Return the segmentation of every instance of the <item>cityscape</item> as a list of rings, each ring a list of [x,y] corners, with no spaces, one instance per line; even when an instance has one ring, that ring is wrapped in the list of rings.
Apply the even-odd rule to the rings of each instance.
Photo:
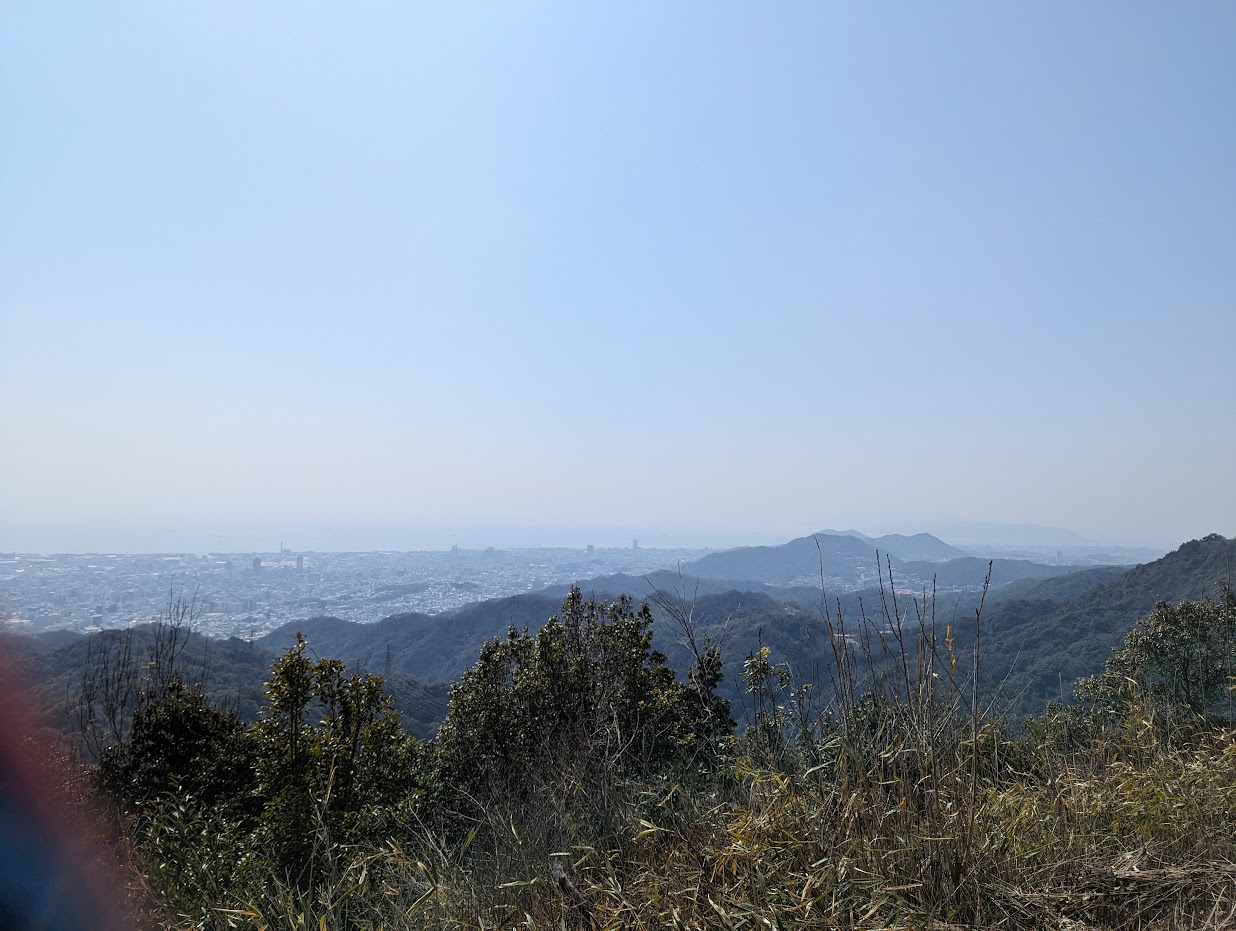
[[[438,614],[475,602],[616,573],[636,575],[673,567],[706,553],[699,549],[641,548],[635,540],[631,547],[562,547],[404,552],[304,553],[282,548],[274,553],[228,554],[0,554],[0,628],[29,633],[62,630],[84,633],[156,621],[177,598],[192,602],[196,630],[211,637],[253,639],[291,620],[327,615],[350,621],[371,622],[402,612]]]

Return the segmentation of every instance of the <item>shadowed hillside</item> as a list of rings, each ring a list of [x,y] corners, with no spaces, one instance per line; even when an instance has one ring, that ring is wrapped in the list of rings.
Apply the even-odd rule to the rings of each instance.
[[[990,584],[993,589],[1018,581],[1029,579],[1038,580],[1070,575],[1079,571],[1079,566],[1049,565],[1022,559],[998,559],[991,560],[975,557],[964,557],[942,562],[908,562],[901,565],[898,575],[903,578],[908,577],[920,582],[934,579],[940,589],[981,588],[990,568],[991,572]]]
[[[56,633],[45,636],[12,638],[4,643],[18,658],[18,664],[38,689],[38,704],[46,713],[48,720],[74,742],[79,738],[76,705],[80,700],[83,672],[88,666],[102,662],[115,667],[127,641],[134,671],[148,662],[155,629],[151,624],[122,630],[108,630],[89,635]],[[214,706],[232,710],[244,721],[253,722],[264,702],[271,666],[280,650],[238,639],[214,640],[189,632],[177,666],[187,684],[200,683],[207,700]],[[416,737],[431,738],[446,712],[447,685],[425,682],[393,669],[387,681],[387,691],[393,696],[405,728]],[[317,619],[301,624],[320,634],[329,629],[345,634],[357,626],[333,619]],[[382,673],[381,667],[370,663],[367,671]]]
[[[1216,534],[1186,543],[1161,559],[1130,569],[1070,599],[1069,575],[1056,584],[1029,590],[1030,598],[996,601],[983,614],[984,656],[991,682],[1002,682],[1016,712],[1023,714],[1039,714],[1048,699],[1069,700],[1075,679],[1097,673],[1133,624],[1162,601],[1174,604],[1184,600],[1218,596],[1221,583],[1231,583],[1236,565],[1236,542]],[[1089,570],[1080,581],[1084,584],[1101,579],[1108,570]],[[958,633],[967,643],[972,637],[972,629],[964,628]]]
[[[934,581],[942,589],[981,588],[987,575],[989,560],[970,556],[926,533],[908,537],[892,535],[876,539],[825,531],[777,546],[745,547],[709,555],[681,567],[684,574],[710,579],[751,580],[762,585],[802,584],[821,579],[850,587],[875,586],[881,574],[891,571],[898,584],[920,585]],[[996,587],[1023,579],[1042,579],[1078,572],[1078,566],[1044,564],[1025,559],[995,559],[992,563],[991,586]]]
[[[590,596],[612,602],[625,592],[652,602],[654,644],[683,675],[693,660],[678,618],[689,617],[695,636],[719,647],[723,675],[718,692],[732,702],[740,722],[745,721],[744,663],[764,645],[775,662],[800,682],[810,682],[822,701],[834,687],[826,672],[831,653],[824,611],[852,626],[888,608],[909,624],[921,610],[934,620],[939,638],[950,624],[959,656],[971,648],[985,562],[971,558],[917,566],[935,571],[940,589],[932,605],[929,584],[915,580],[917,595],[900,593],[897,604],[883,604],[879,588],[822,594],[818,586],[776,587],[660,572],[645,577],[611,576],[586,581],[581,587]],[[1023,579],[989,591],[982,618],[984,680],[1001,687],[1003,708],[1013,718],[1041,713],[1048,699],[1069,700],[1074,679],[1096,673],[1135,621],[1161,600],[1172,602],[1216,594],[1220,580],[1230,579],[1236,544],[1217,535],[1185,545],[1157,561],[1128,570],[1107,567],[1077,571],[1014,560],[995,560],[992,573],[1027,570],[1047,577]],[[296,632],[304,633],[311,656],[340,658],[351,668],[384,676],[411,733],[431,737],[445,714],[447,687],[471,668],[485,641],[505,638],[509,629],[537,631],[559,610],[565,591],[550,589],[543,593],[490,600],[443,615],[399,614],[368,625],[323,616],[289,623],[257,641],[208,641],[193,634],[184,658],[191,669],[205,669],[207,694],[214,703],[236,708],[244,719],[252,720],[263,699],[265,679],[273,657],[294,645]],[[90,645],[118,640],[125,632],[106,631],[88,638],[62,633],[20,641],[33,679],[41,682],[42,702],[63,721]],[[141,643],[151,636],[148,628],[135,628],[132,634]],[[894,568],[898,587],[910,567]],[[790,544],[800,556],[808,551],[801,540]],[[784,556],[787,547],[760,548]],[[804,539],[818,562],[814,540]],[[944,593],[951,584],[969,589]]]
[[[474,663],[481,644],[490,639],[505,636],[509,628],[538,630],[561,605],[561,598],[536,594],[515,596],[478,603],[453,612],[432,616],[415,613],[394,615],[374,624],[358,624],[331,618],[318,618],[303,622],[289,622],[256,642],[265,649],[276,651],[292,647],[297,631],[304,633],[314,654],[340,658],[349,664],[380,673],[387,669],[430,682],[448,683],[457,679]]]

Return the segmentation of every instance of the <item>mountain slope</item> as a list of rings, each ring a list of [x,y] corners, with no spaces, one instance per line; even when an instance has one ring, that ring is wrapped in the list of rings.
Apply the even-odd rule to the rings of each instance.
[[[35,686],[35,703],[42,709],[49,724],[76,740],[78,727],[73,708],[81,692],[81,681],[88,654],[98,657],[106,644],[118,647],[126,637],[132,637],[133,656],[139,665],[146,663],[146,651],[153,638],[151,626],[145,625],[126,630],[107,630],[88,635],[73,635],[69,642],[57,631],[50,647],[40,636],[15,640],[11,649],[24,673]],[[190,633],[178,663],[186,682],[201,682],[212,704],[236,711],[244,720],[253,721],[264,703],[266,684],[278,651],[239,639],[215,640]],[[445,684],[424,682],[395,671],[385,683],[408,732],[424,740],[432,736],[445,714],[448,689]],[[348,634],[347,627],[359,627],[329,617],[292,626],[307,627],[319,641],[324,630]],[[348,663],[350,672],[360,671],[355,663]],[[334,658],[332,654],[318,651],[318,656]],[[382,672],[371,664],[366,672]]]
[[[1024,578],[991,590],[988,594],[988,602],[993,604],[999,601],[1018,600],[1068,602],[1082,596],[1094,588],[1120,577],[1131,570],[1129,566],[1100,566],[1093,568],[1076,570],[1062,575],[1046,578]]]
[[[966,552],[945,542],[932,534],[923,532],[911,535],[895,533],[872,537],[855,530],[823,530],[816,533],[821,536],[848,536],[860,540],[881,553],[887,553],[899,559],[907,561],[943,561],[967,556]]]
[[[877,576],[878,563],[876,551],[866,543],[854,537],[823,534],[797,538],[787,543],[775,546],[744,547],[708,555],[683,566],[683,573],[717,579],[749,579],[764,583],[787,583],[799,580],[819,578],[822,570],[825,577],[840,578],[848,582],[859,582],[865,577],[873,579]],[[895,557],[892,564],[900,565]]]
[[[941,562],[966,556],[965,551],[951,545],[928,533],[919,533],[914,535],[888,534],[867,542],[881,552],[886,552],[904,561],[918,561]]]
[[[1076,678],[1097,673],[1136,622],[1150,613],[1160,600],[1171,603],[1217,596],[1221,583],[1231,582],[1236,564],[1236,541],[1216,535],[1188,542],[1159,560],[1132,568],[1068,601],[1011,599],[988,606],[983,615],[983,653],[991,683],[1002,682],[1016,712],[1039,713],[1048,699],[1069,699]],[[973,628],[958,631],[964,641],[973,641]]]
[[[432,616],[414,613],[394,615],[373,624],[358,624],[327,617],[288,623],[257,641],[264,649],[281,650],[292,646],[297,630],[304,632],[315,655],[338,658],[348,664],[381,674],[387,670],[430,682],[447,683],[457,679],[475,662],[480,646],[488,639],[505,636],[509,627],[537,629],[561,607],[562,598],[532,593],[478,603],[444,614]]]
[[[899,575],[924,581],[935,580],[938,587],[944,589],[971,588],[976,589],[982,586],[990,564],[991,572],[991,585],[993,589],[1019,580],[1032,579],[1038,580],[1070,575],[1079,571],[1079,567],[1050,565],[1019,559],[987,559],[975,557],[963,557],[942,562],[908,562],[903,564]]]

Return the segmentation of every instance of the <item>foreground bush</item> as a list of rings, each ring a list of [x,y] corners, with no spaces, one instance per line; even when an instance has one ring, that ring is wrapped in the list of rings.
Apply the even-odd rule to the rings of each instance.
[[[710,689],[702,692],[679,680],[663,654],[652,650],[652,618],[646,605],[636,611],[626,599],[608,606],[584,599],[574,587],[560,612],[534,635],[512,629],[505,640],[486,643],[476,664],[452,690],[448,714],[433,748],[435,793],[428,799],[436,825],[457,834],[481,825],[488,845],[513,841],[521,857],[536,855],[542,862],[549,852],[576,843],[610,843],[623,835],[633,798],[649,784],[670,778],[688,781],[712,760],[719,742],[732,731],[727,704]]]
[[[715,698],[716,674],[703,667],[684,684],[651,647],[650,616],[624,601],[609,606],[586,602],[574,590],[560,613],[536,636],[517,631],[486,646],[475,668],[453,689],[448,719],[437,741],[422,746],[403,735],[376,678],[348,675],[338,662],[309,660],[302,640],[275,665],[261,722],[245,730],[176,687],[132,726],[130,741],[113,752],[113,788],[140,792],[140,816],[130,821],[148,881],[186,928],[392,929],[603,928],[1223,928],[1236,920],[1236,739],[1215,710],[1222,695],[1213,684],[1189,714],[1163,711],[1176,692],[1152,691],[1156,683],[1180,683],[1155,665],[1101,702],[1055,710],[1020,736],[1011,733],[979,695],[979,655],[955,656],[952,625],[936,634],[926,604],[907,618],[888,611],[848,629],[844,618],[824,615],[834,646],[830,701],[813,700],[764,649],[748,658],[745,681],[758,717],[740,738],[732,736],[727,707]],[[1173,656],[1213,661],[1213,651],[1189,641],[1189,630],[1210,638],[1230,616],[1230,592],[1221,604],[1158,613],[1145,624],[1173,634]],[[178,746],[161,727],[193,736]],[[1109,669],[1130,663],[1130,653],[1117,653]],[[1214,616],[1217,623],[1167,623]]]

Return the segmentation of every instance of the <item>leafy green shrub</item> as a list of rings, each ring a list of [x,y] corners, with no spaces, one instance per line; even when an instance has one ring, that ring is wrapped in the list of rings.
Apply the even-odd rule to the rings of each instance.
[[[980,614],[966,653],[956,648],[955,619],[938,634],[930,602],[903,613],[894,600],[856,624],[823,612],[834,656],[828,705],[762,646],[747,657],[745,682],[755,713],[745,736],[734,741],[727,709],[715,692],[721,668],[715,649],[693,651],[698,668],[682,683],[652,647],[650,614],[626,601],[599,605],[572,591],[559,614],[535,635],[514,630],[485,646],[476,666],[452,689],[447,721],[436,743],[418,744],[403,733],[377,677],[348,675],[341,662],[310,659],[303,637],[274,665],[260,722],[247,729],[176,681],[144,700],[123,744],[102,762],[111,786],[139,812],[134,837],[148,880],[189,928],[598,928],[825,927],[1220,928],[1236,911],[1236,732],[1221,730],[1229,692],[1233,598],[1156,609],[1130,636],[1102,676],[1078,687],[1092,705],[1053,706],[1017,740],[981,694]]]
[[[106,749],[100,759],[99,768],[102,784],[126,808],[135,810],[167,795],[190,796],[209,807],[225,806],[238,814],[246,809],[256,782],[245,724],[233,713],[210,707],[202,691],[175,679],[159,695],[153,695],[134,713],[126,741]]]
[[[269,850],[277,872],[295,885],[313,885],[331,845],[346,844],[374,829],[385,811],[402,800],[409,787],[408,768],[415,741],[405,733],[378,676],[348,675],[342,661],[308,658],[306,640],[298,634],[296,643],[275,663],[267,691],[267,703],[250,733],[256,758],[257,792],[262,804],[257,842]]]
[[[625,782],[677,775],[686,777],[732,727],[726,707],[713,691],[719,679],[719,662],[701,671],[689,684],[680,682],[662,654],[652,650],[652,617],[646,604],[636,611],[628,598],[608,605],[584,600],[578,588],[572,589],[558,614],[534,635],[511,628],[505,640],[486,643],[476,664],[451,691],[448,713],[436,743],[436,782],[441,810],[461,826],[478,820],[528,846],[545,850],[586,835],[590,842],[617,836],[628,814],[619,801]]]
[[[1123,728],[1134,711],[1166,732],[1232,724],[1236,682],[1236,596],[1224,585],[1219,601],[1183,601],[1176,607],[1162,601],[1149,616],[1140,621],[1106,663],[1101,675],[1079,679],[1075,697],[1089,704],[1096,717],[1108,730]]]

